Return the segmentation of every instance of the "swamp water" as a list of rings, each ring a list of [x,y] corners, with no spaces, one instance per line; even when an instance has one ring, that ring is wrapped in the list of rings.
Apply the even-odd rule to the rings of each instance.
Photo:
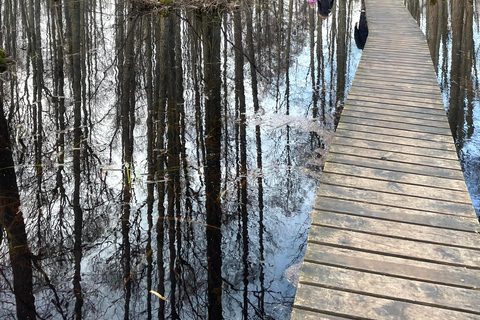
[[[480,213],[480,133],[478,129],[480,121],[480,28],[480,0],[456,0],[452,1],[440,0],[403,0],[426,36],[436,71],[450,123],[464,173],[465,180],[478,217]]]
[[[305,246],[314,197],[339,106],[343,104],[361,53],[355,46],[352,29],[360,17],[360,0],[337,1],[328,20],[320,20],[315,9],[311,9],[308,1],[263,1],[229,12],[172,11],[168,13],[140,11],[125,0],[95,1],[12,0],[1,2],[2,20],[1,45],[16,63],[1,75],[4,109],[11,130],[13,155],[23,217],[33,262],[33,291],[37,316],[42,319],[71,319],[76,313],[86,319],[208,319],[284,319],[288,319],[295,294],[295,283]],[[8,245],[4,236],[0,248],[0,319],[14,319],[16,312]]]
[[[4,109],[11,128],[12,148],[29,246],[33,256],[33,287],[36,311],[41,319],[68,319],[78,312],[86,319],[203,319],[211,318],[240,319],[288,319],[295,293],[295,283],[304,251],[312,207],[326,150],[361,53],[353,41],[353,27],[360,17],[360,0],[337,1],[328,20],[321,20],[307,1],[264,1],[230,13],[185,11],[166,14],[132,10],[129,1],[86,1],[11,0],[2,2],[1,45],[16,63],[1,75]],[[406,0],[406,4],[426,34],[449,113],[457,109],[454,129],[469,190],[478,213],[479,140],[475,125],[478,121],[478,76],[479,4],[477,0],[435,1]],[[0,319],[15,319],[13,281],[5,232],[0,247]]]

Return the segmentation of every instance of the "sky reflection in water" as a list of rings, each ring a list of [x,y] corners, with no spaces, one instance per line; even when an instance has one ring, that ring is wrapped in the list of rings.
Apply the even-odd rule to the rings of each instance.
[[[6,109],[13,124],[14,157],[30,248],[39,263],[34,269],[34,287],[38,315],[60,319],[80,310],[86,319],[155,318],[207,319],[209,313],[222,312],[224,319],[288,319],[295,292],[296,265],[302,260],[313,202],[326,149],[333,130],[338,107],[342,106],[361,53],[353,42],[353,27],[360,17],[360,1],[337,1],[328,20],[321,20],[307,2],[265,2],[235,13],[209,15],[184,12],[166,15],[132,12],[126,2],[83,1],[77,21],[59,2],[35,1],[35,11],[20,2],[5,2],[3,25],[16,24],[18,29],[7,27],[3,45],[17,62],[3,78]],[[0,279],[0,315],[13,316],[10,266],[6,257],[0,265],[5,277]],[[9,250],[3,242],[0,253],[5,258]],[[36,28],[25,29],[26,17]],[[73,295],[72,280],[80,291]]]

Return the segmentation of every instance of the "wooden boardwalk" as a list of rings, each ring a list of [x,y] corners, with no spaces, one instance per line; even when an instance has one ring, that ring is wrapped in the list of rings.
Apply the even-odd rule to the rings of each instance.
[[[291,319],[480,319],[480,230],[457,158],[434,69],[424,36],[400,0],[366,0],[369,36],[328,157],[318,194],[305,257]]]

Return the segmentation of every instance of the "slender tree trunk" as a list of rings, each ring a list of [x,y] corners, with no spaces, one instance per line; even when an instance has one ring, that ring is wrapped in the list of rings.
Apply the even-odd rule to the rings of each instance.
[[[147,237],[147,243],[145,248],[147,264],[147,291],[150,292],[152,289],[152,274],[153,272],[152,245],[153,214],[154,194],[155,185],[154,183],[155,175],[155,165],[154,150],[156,134],[154,130],[154,118],[155,120],[153,97],[153,89],[154,85],[153,80],[153,71],[152,24],[152,20],[149,15],[145,20],[145,50],[146,72],[146,85],[145,83],[147,102],[147,161],[148,165],[147,192],[147,220],[148,224]],[[152,320],[152,296],[149,294],[146,296],[147,302],[147,320]]]
[[[463,108],[464,104],[458,102],[463,102],[463,98],[461,94],[461,78],[462,50],[464,18],[465,6],[466,0],[459,0],[451,3],[452,21],[451,25],[452,31],[452,57],[450,69],[451,71],[451,81],[449,110],[448,113],[449,122],[453,137],[457,143],[458,148],[458,143],[463,134],[464,111]]]
[[[205,104],[205,136],[206,158],[205,179],[207,226],[206,230],[207,242],[208,304],[208,320],[223,320],[222,303],[222,250],[221,246],[222,240],[221,228],[222,224],[222,213],[220,196],[221,178],[221,165],[220,156],[221,152],[222,122],[221,118],[222,110],[221,101],[220,38],[220,17],[218,11],[205,16],[203,36],[204,40],[204,72],[206,99]]]
[[[345,93],[347,66],[347,58],[346,53],[347,49],[346,40],[347,34],[346,30],[347,26],[347,22],[346,5],[345,1],[338,1],[339,8],[337,12],[338,17],[337,34],[336,61],[337,69],[336,98],[335,121],[335,128],[340,120],[341,114],[343,110],[343,106],[345,98]]]
[[[157,265],[158,279],[157,292],[163,296],[165,295],[165,278],[164,255],[165,232],[166,228],[165,217],[165,209],[164,205],[165,199],[165,145],[164,138],[166,129],[165,124],[166,94],[167,76],[166,61],[166,22],[167,18],[161,17],[156,27],[155,34],[156,50],[155,55],[156,65],[155,88],[155,111],[157,127],[156,128],[156,151],[155,155],[156,161],[156,175],[158,198],[158,218],[156,226],[157,240]],[[165,301],[160,298],[158,311],[157,315],[159,320],[165,319]]]
[[[76,319],[82,319],[83,297],[81,283],[82,238],[83,226],[83,212],[80,203],[81,173],[81,139],[82,135],[81,124],[81,111],[82,97],[81,93],[82,89],[81,82],[82,77],[80,56],[81,52],[81,35],[80,24],[81,20],[80,11],[80,2],[75,0],[68,0],[66,7],[67,25],[67,38],[69,42],[71,65],[71,73],[73,76],[72,86],[74,99],[74,134],[73,157],[74,185],[73,205],[74,213],[74,253],[75,261],[73,285],[73,291],[76,298],[74,313]]]

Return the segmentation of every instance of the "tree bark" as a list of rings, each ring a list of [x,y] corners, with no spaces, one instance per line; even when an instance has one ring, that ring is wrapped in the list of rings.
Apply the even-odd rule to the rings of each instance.
[[[9,255],[13,273],[14,283],[14,292],[16,300],[17,316],[19,320],[31,320],[36,319],[36,313],[33,293],[32,274],[32,256],[28,247],[26,230],[25,225],[20,207],[20,198],[16,178],[15,170],[10,141],[8,124],[5,117],[3,109],[3,97],[0,97],[0,224],[6,232],[9,244]]]

